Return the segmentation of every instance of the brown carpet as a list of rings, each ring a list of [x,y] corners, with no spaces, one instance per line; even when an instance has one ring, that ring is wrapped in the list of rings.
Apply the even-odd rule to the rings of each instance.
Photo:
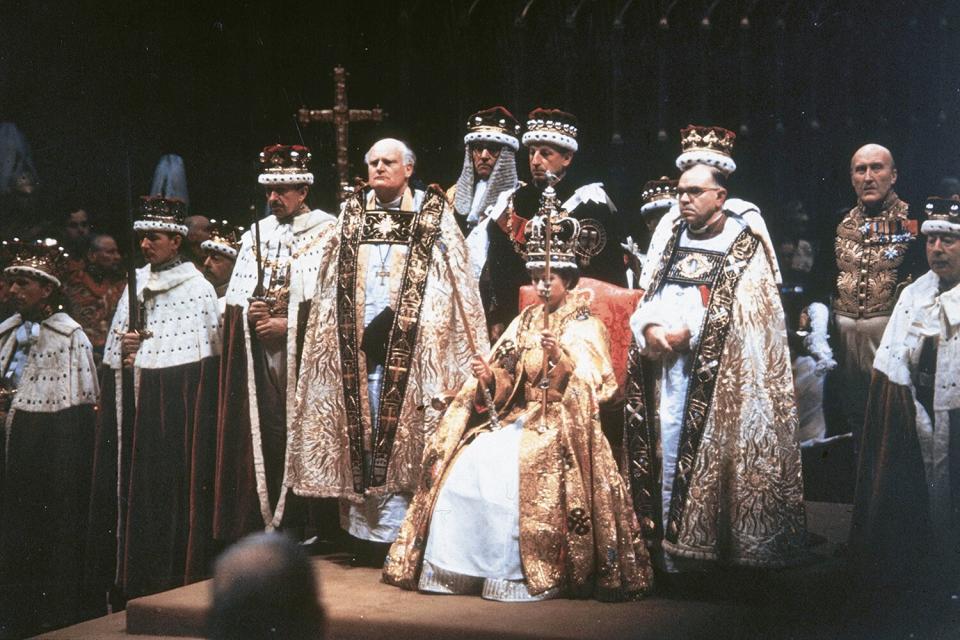
[[[556,600],[536,603],[510,604],[489,602],[476,597],[427,595],[405,591],[380,583],[378,570],[350,567],[342,556],[327,556],[314,559],[327,618],[330,638],[403,640],[429,638],[514,638],[518,639],[649,638],[783,638],[820,637],[830,626],[829,603],[838,598],[840,563],[834,555],[838,542],[844,541],[849,523],[849,504],[808,503],[809,528],[827,541],[815,547],[812,561],[804,566],[769,574],[729,570],[705,581],[702,577],[684,580],[683,584],[639,602],[608,604],[591,601]],[[140,638],[201,637],[210,600],[209,581],[130,601],[126,611],[40,636],[48,639],[81,638]]]

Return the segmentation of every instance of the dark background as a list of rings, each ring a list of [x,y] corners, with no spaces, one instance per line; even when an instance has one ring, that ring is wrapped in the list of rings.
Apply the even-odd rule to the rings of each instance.
[[[330,107],[333,100],[332,67],[340,63],[349,70],[348,99],[354,108],[382,107],[390,114],[383,124],[363,123],[351,126],[351,158],[354,174],[362,170],[362,153],[373,140],[390,134],[406,139],[420,156],[416,174],[425,182],[453,183],[461,168],[463,124],[471,112],[500,102],[521,119],[535,106],[563,107],[580,116],[580,151],[574,164],[578,178],[603,180],[626,216],[638,210],[639,189],[646,180],[675,172],[680,127],[689,123],[721,125],[739,132],[732,191],[761,205],[772,225],[783,202],[800,197],[818,222],[834,221],[837,208],[853,203],[847,175],[851,152],[868,140],[891,147],[900,168],[899,194],[915,204],[936,191],[940,177],[960,172],[960,3],[794,0],[462,0],[406,2],[90,2],[37,0],[0,3],[0,121],[13,120],[29,140],[40,181],[38,193],[44,215],[56,216],[73,202],[84,202],[101,228],[123,230],[128,198],[147,192],[156,161],[164,153],[178,153],[186,160],[192,212],[244,223],[250,204],[261,204],[256,155],[265,144],[301,140],[293,115],[300,106]],[[302,131],[303,140],[313,148],[317,178],[312,204],[332,210],[336,183],[332,127],[314,123]]]

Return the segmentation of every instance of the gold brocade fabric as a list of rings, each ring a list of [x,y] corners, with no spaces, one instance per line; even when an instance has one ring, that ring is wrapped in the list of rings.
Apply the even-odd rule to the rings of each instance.
[[[589,315],[586,293],[574,289],[551,318],[551,329],[559,334],[564,356],[550,371],[546,417],[542,412],[540,331],[543,325],[543,305],[531,306],[512,322],[496,345],[491,365],[495,378],[494,402],[502,425],[525,418],[520,448],[520,553],[527,589],[535,595],[557,587],[570,596],[614,600],[636,598],[651,589],[653,577],[649,556],[611,450],[599,427],[599,403],[612,397],[617,387],[608,351],[606,331],[601,322]],[[398,537],[387,558],[383,574],[386,582],[409,589],[417,588],[433,507],[446,474],[477,431],[492,428],[479,411],[476,379],[472,379],[463,386],[447,410],[425,455],[421,481]]]
[[[694,467],[676,544],[665,543],[664,548],[675,554],[694,558],[720,560],[750,566],[776,567],[795,563],[801,556],[806,534],[800,453],[795,437],[797,422],[793,383],[782,308],[770,269],[763,252],[757,251],[741,277],[732,309],[731,325],[721,356],[716,387]]]
[[[663,548],[675,556],[748,566],[774,568],[793,564],[802,559],[806,535],[800,452],[796,442],[797,414],[783,312],[770,264],[764,252],[757,249],[745,265],[729,301],[729,310],[719,308],[717,290],[712,295],[707,317],[719,316],[728,326],[715,370],[716,382],[708,404],[687,400],[676,475],[685,482],[675,484]],[[660,434],[654,393],[660,386],[647,384],[629,395],[627,417],[635,431],[624,438],[632,453],[628,472],[646,520],[659,519],[659,442],[649,442]],[[704,416],[701,439],[692,458],[685,457],[691,419]],[[647,529],[660,531],[658,522],[647,522]]]
[[[471,354],[466,331],[473,332],[475,342],[482,351],[489,345],[477,284],[470,269],[464,242],[448,205],[441,214],[439,237],[425,266],[427,278],[422,297],[416,341],[413,346],[408,380],[403,397],[384,484],[368,489],[366,493],[378,495],[414,491],[419,477],[424,444],[436,428],[439,414],[430,401],[459,387],[466,378]],[[313,497],[339,497],[360,503],[365,495],[355,491],[349,437],[338,319],[338,305],[353,303],[355,318],[363,318],[365,273],[377,265],[378,255],[369,243],[357,246],[355,296],[338,298],[339,256],[346,216],[342,214],[319,259],[320,271],[305,334],[294,412],[288,440],[289,453],[285,483],[298,494]],[[365,353],[357,351],[359,393],[348,400],[359,405],[365,450],[369,452],[371,415],[366,382]],[[395,245],[389,256],[391,307],[395,309],[409,253],[404,245]],[[466,326],[455,306],[452,290],[458,290],[467,316]],[[357,321],[354,345],[362,344],[364,324]],[[450,262],[449,270],[441,257],[441,240]],[[405,209],[410,209],[410,191],[404,196]]]
[[[902,281],[899,271],[903,264],[911,243],[916,241],[915,222],[908,219],[908,205],[891,193],[879,216],[865,217],[865,209],[859,204],[846,215],[836,229],[835,254],[839,273],[837,279],[837,296],[833,308],[838,314],[855,318],[867,318],[890,314],[900,290],[910,280]]]

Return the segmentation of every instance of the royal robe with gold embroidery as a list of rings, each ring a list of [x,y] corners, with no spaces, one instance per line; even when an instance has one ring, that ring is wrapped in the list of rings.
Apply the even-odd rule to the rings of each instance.
[[[543,356],[539,335],[543,327],[543,304],[527,308],[509,325],[494,348],[490,364],[495,379],[493,397],[500,425],[523,420],[519,467],[520,553],[526,585],[532,596],[556,589],[569,596],[616,600],[638,597],[652,587],[652,569],[638,524],[609,445],[600,429],[599,404],[613,396],[617,388],[604,326],[590,315],[586,291],[573,290],[550,318],[552,331],[559,335],[563,356],[550,371],[547,409],[544,417],[540,384]],[[448,472],[476,434],[492,428],[473,377],[461,389],[446,412],[425,458],[422,479],[398,538],[388,556],[384,571],[384,581],[410,590],[417,586],[435,502]]]

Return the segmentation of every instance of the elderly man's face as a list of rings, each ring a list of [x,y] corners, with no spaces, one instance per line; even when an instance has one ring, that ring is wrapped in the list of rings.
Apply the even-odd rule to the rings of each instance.
[[[717,185],[711,169],[705,165],[695,165],[681,175],[678,185],[678,199],[681,218],[693,229],[701,229],[706,225],[713,215],[722,209],[726,196],[726,189]]]
[[[893,159],[889,151],[878,145],[867,145],[856,152],[851,161],[851,182],[859,201],[868,206],[878,205],[883,202],[892,189],[897,179],[897,172],[893,165]]]
[[[210,230],[211,224],[209,219],[204,216],[197,215],[185,217],[184,223],[188,230],[186,238],[187,242],[192,245],[198,247],[204,241],[210,238]]]
[[[531,144],[528,148],[529,165],[532,179],[538,185],[543,186],[546,182],[546,175],[548,171],[561,178],[571,163],[574,155],[572,151],[561,149],[550,144]]]
[[[485,180],[489,178],[501,153],[502,145],[492,142],[472,142],[470,146],[471,159],[473,164],[473,168],[476,175],[479,179]]]
[[[308,187],[305,185],[285,185],[279,184],[265,187],[265,192],[268,204],[272,213],[279,220],[284,220],[289,218],[299,212],[304,202],[308,192]]]
[[[367,155],[368,181],[381,201],[392,201],[402,194],[414,169],[413,165],[404,163],[402,148],[395,144],[381,140],[371,148]]]
[[[934,233],[926,236],[926,254],[930,268],[940,279],[942,284],[948,287],[952,287],[960,283],[960,236],[949,234]]]
[[[109,272],[113,272],[117,271],[122,258],[116,242],[113,237],[105,236],[99,236],[90,248],[87,255],[87,260],[90,265],[94,265],[102,271]]]
[[[226,284],[229,282],[235,262],[235,260],[217,251],[209,250],[203,264],[203,272],[205,277],[215,288]]]

